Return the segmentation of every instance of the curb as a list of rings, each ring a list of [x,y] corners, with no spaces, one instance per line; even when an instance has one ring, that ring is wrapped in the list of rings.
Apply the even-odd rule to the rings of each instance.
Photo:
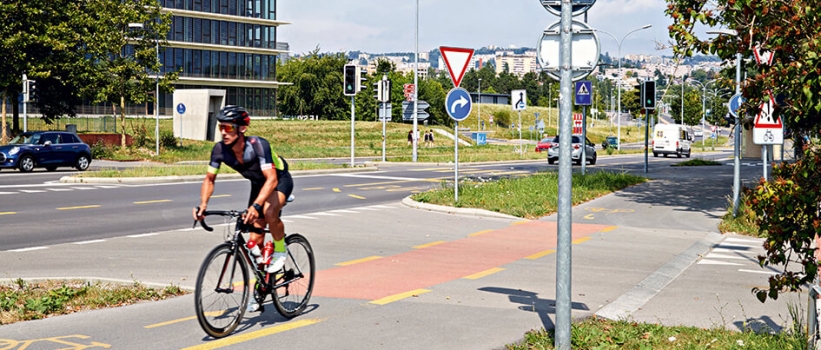
[[[519,221],[524,220],[528,220],[522,218],[506,214],[491,211],[482,209],[468,208],[460,208],[423,203],[415,201],[408,196],[402,199],[401,203],[406,206],[415,209],[420,209],[429,211],[470,216],[483,217],[498,218],[515,220]]]
[[[126,184],[149,183],[164,183],[187,182],[199,182],[203,180],[204,175],[192,175],[188,176],[170,176],[148,177],[130,177],[110,178],[65,176],[60,178],[59,182],[66,183],[88,183],[111,184]],[[335,169],[298,170],[289,172],[293,175],[311,175],[341,173],[378,171],[378,167],[372,165],[362,167]],[[224,174],[219,177],[222,179],[242,179],[243,177],[237,173]]]

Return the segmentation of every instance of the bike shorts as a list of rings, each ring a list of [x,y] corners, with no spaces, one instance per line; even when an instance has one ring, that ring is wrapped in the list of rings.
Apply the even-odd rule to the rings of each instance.
[[[292,178],[288,171],[277,171],[277,176],[278,182],[274,192],[272,195],[275,195],[277,191],[283,193],[286,199],[292,194],[293,188],[294,186]],[[251,188],[248,204],[249,208],[252,205],[258,196],[264,184],[260,184],[252,183]],[[277,215],[281,216],[281,212]]]

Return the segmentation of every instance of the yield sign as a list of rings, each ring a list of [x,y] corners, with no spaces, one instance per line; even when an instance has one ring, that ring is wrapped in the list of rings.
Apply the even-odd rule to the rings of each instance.
[[[474,52],[474,49],[448,47],[442,46],[440,48],[440,52],[446,65],[454,86],[459,87],[462,79]]]

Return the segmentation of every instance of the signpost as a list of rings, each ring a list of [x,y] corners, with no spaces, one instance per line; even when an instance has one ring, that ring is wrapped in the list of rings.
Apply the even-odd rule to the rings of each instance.
[[[586,145],[587,141],[586,134],[586,110],[587,106],[592,105],[592,81],[579,81],[575,82],[575,104],[583,106],[582,113],[580,114],[574,114],[574,123],[573,134],[580,134],[582,139],[581,170],[581,174],[585,176],[586,170]]]
[[[427,102],[423,100],[419,100],[416,104],[417,104],[416,110],[418,119],[423,121],[429,118],[429,114],[425,110],[431,106]],[[407,121],[412,120],[414,112],[414,108],[413,107],[414,103],[406,101],[403,101],[402,104],[403,120]]]
[[[593,29],[583,22],[573,21],[572,24],[572,46],[571,44],[572,58],[571,66],[572,72],[572,80],[575,81],[585,78],[597,66],[600,54],[599,40],[594,29]],[[562,32],[560,22],[556,22],[545,29],[539,41],[537,49],[537,60],[539,64],[553,79],[560,80],[560,76],[556,73],[560,71],[560,41]]]
[[[455,121],[454,130],[454,202],[458,202],[458,143],[459,139],[458,132],[458,126],[459,122],[467,118],[472,108],[472,101],[468,91],[459,87],[462,79],[474,52],[473,49],[440,46],[440,51],[454,86],[448,93],[445,100],[445,108],[448,115]]]

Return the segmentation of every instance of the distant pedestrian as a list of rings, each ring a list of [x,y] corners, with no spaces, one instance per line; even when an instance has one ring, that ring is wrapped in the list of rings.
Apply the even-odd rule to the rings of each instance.
[[[483,119],[481,122],[481,129],[484,130],[485,128],[485,122]]]
[[[413,130],[411,129],[408,133],[407,140],[408,140],[408,144],[410,147],[413,143]]]
[[[434,135],[433,131],[431,130],[429,130],[429,136],[430,146],[433,147],[435,146]]]
[[[425,147],[430,147],[430,135],[428,131],[425,131],[424,136],[424,143]]]

